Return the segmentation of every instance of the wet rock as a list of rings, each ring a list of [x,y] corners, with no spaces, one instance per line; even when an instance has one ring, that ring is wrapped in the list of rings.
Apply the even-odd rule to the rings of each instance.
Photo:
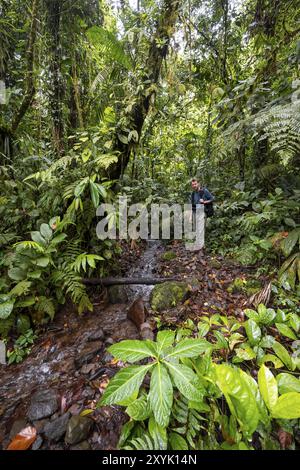
[[[70,450],[90,450],[91,448],[91,447],[88,441],[86,440],[70,447]]]
[[[2,341],[0,341],[0,364],[5,365],[6,363],[6,346],[4,342]]]
[[[28,426],[27,421],[23,418],[16,420],[13,424],[9,434],[10,439],[11,439],[19,433],[20,431]]]
[[[86,364],[82,366],[80,370],[81,374],[88,374],[92,371],[94,370],[96,365],[94,364]]]
[[[44,428],[49,422],[49,420],[47,419],[41,419],[43,420],[33,421],[33,424],[36,429],[37,433],[38,433],[42,432]]]
[[[104,364],[111,362],[114,358],[109,352],[105,352],[105,353],[102,358],[101,362]]]
[[[152,290],[150,299],[151,305],[152,310],[159,312],[169,308],[174,307],[186,299],[190,290],[189,286],[187,282],[173,281],[168,281],[161,284],[156,285]]]
[[[106,339],[105,344],[108,346],[112,345],[113,343],[114,345],[114,341],[115,342],[113,338],[110,337]]]
[[[28,418],[32,421],[41,419],[52,415],[58,408],[57,396],[55,391],[51,389],[45,390],[40,390],[35,393],[32,397],[30,406],[28,412]]]
[[[63,436],[66,432],[68,422],[70,418],[70,413],[68,412],[53,421],[49,422],[45,427],[43,431],[44,434],[47,439],[54,442],[58,442]]]
[[[83,348],[78,354],[75,359],[75,366],[78,368],[82,367],[85,364],[91,361],[96,354],[101,350],[103,343],[100,341],[94,341],[96,342],[91,342],[86,344]]]
[[[145,322],[141,325],[140,330],[140,334],[142,339],[145,340],[149,339],[150,340],[154,340],[154,334],[150,325],[148,322]]]
[[[92,333],[91,334],[88,338],[88,341],[95,341],[104,340],[105,336],[105,335],[104,331],[100,328],[98,330]]]
[[[33,450],[37,450],[40,449],[41,445],[43,444],[43,440],[41,436],[37,436],[37,437],[34,443],[33,444],[31,449]]]
[[[133,322],[136,326],[139,329],[141,325],[145,322],[146,315],[146,311],[144,303],[142,297],[139,297],[132,303],[128,310],[127,314],[127,318]]]
[[[69,408],[68,412],[72,415],[79,415],[83,408],[83,406],[78,404],[74,404]]]
[[[108,294],[109,302],[112,304],[126,303],[128,301],[128,297],[126,289],[123,285],[113,285],[115,286],[110,286],[108,289]]]
[[[93,420],[85,416],[72,416],[69,421],[67,425],[67,430],[65,440],[66,443],[71,444],[75,444],[79,443],[87,438],[94,424]]]

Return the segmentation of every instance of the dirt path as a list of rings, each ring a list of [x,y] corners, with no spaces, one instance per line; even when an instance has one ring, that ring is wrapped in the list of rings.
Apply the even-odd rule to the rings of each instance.
[[[126,417],[119,407],[106,407],[94,409],[110,378],[122,364],[117,363],[106,350],[109,345],[120,340],[139,338],[138,329],[125,317],[130,302],[140,294],[147,301],[152,287],[130,286],[127,291],[128,302],[106,306],[105,301],[95,301],[94,313],[79,317],[71,306],[60,312],[44,334],[40,336],[29,357],[22,364],[9,366],[0,366],[1,381],[0,390],[0,443],[4,450],[15,434],[28,425],[33,425],[38,433],[38,438],[33,445],[33,449],[112,449],[116,447],[121,426],[126,421]],[[152,242],[128,273],[130,275],[178,276],[182,279],[194,277],[199,281],[199,286],[184,304],[165,312],[160,316],[164,324],[178,326],[189,318],[196,322],[203,314],[224,313],[239,317],[245,298],[242,294],[230,294],[226,288],[235,278],[249,275],[248,271],[227,263],[223,259],[187,252],[182,244],[174,242],[170,248]],[[87,425],[86,430],[78,436],[80,422],[79,414],[85,409],[92,409],[92,428],[90,418],[84,417],[82,425]],[[74,428],[66,443],[64,438],[68,421],[72,416]],[[171,249],[176,256],[170,261],[163,261],[161,254]],[[38,396],[41,390],[45,390],[45,398]],[[52,410],[44,409],[53,402]],[[59,430],[60,434],[55,435],[54,428]],[[94,292],[96,300],[99,295]]]

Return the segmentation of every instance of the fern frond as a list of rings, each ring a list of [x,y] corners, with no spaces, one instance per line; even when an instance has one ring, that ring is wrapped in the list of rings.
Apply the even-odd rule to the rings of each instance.
[[[132,68],[132,63],[131,59],[129,55],[125,53],[122,42],[117,39],[115,35],[111,32],[99,26],[94,26],[89,28],[87,32],[87,36],[90,42],[101,56],[105,55],[109,58],[117,62],[124,67],[128,69]]]

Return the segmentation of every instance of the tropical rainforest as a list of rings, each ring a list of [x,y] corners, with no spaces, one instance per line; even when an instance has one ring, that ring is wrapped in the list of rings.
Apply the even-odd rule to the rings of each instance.
[[[0,447],[4,450],[48,449],[53,450],[298,450],[300,444],[300,0],[0,0],[0,388]],[[108,239],[97,236],[99,204],[116,204],[120,196],[147,209],[154,204],[187,204],[193,177],[214,195],[214,214],[206,220],[205,247],[197,252],[187,250],[184,242],[171,235],[170,240]],[[121,223],[118,213],[108,215],[108,225]]]

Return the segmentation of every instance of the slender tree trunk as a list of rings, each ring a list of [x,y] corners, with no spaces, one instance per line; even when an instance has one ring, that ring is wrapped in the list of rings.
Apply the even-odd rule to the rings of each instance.
[[[61,63],[60,40],[60,34],[61,12],[62,3],[61,0],[45,0],[47,11],[47,22],[50,38],[50,42],[49,46],[51,59],[50,60],[50,75],[51,79],[49,100],[50,104],[53,123],[53,136],[54,144],[57,154],[60,155],[64,152],[64,141],[63,143],[64,134],[63,115],[62,104],[64,92],[61,77]]]
[[[36,38],[37,28],[37,17],[39,2],[39,0],[33,0],[32,5],[32,10],[31,17],[32,15],[31,26],[29,36],[27,54],[27,69],[26,84],[26,88],[23,100],[20,107],[12,120],[11,131],[13,135],[16,131],[22,119],[26,113],[31,104],[35,94],[34,71],[34,58]]]
[[[158,20],[157,29],[150,47],[147,62],[145,68],[146,72],[143,81],[147,83],[147,88],[149,91],[151,84],[157,84],[159,80],[163,61],[168,53],[170,40],[173,34],[178,16],[180,6],[182,2],[179,0],[164,0],[159,21]],[[155,91],[146,93],[146,88],[140,95],[137,103],[130,114],[129,119],[133,124],[132,128],[136,130],[140,139],[141,133],[145,119],[149,112],[151,105],[155,99]],[[119,159],[117,163],[110,168],[110,179],[118,179],[128,164],[133,143],[129,143],[123,144],[116,135],[114,149],[119,152]]]

